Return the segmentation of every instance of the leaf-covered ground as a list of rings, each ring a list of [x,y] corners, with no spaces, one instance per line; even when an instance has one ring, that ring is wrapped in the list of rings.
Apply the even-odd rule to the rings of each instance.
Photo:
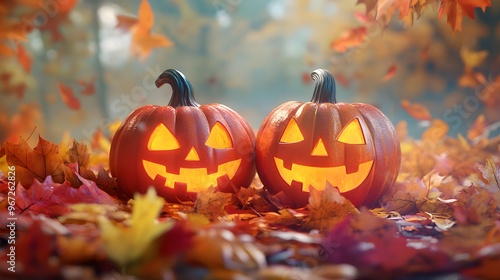
[[[31,148],[22,139],[18,144],[4,143],[1,150],[0,213],[2,221],[15,217],[15,233],[3,222],[1,226],[0,272],[2,279],[13,277],[57,279],[130,279],[134,276],[143,279],[287,279],[427,278],[450,275],[459,279],[498,279],[500,260],[500,167],[500,138],[480,138],[486,128],[471,127],[468,137],[453,138],[446,136],[448,127],[442,120],[435,119],[419,140],[406,137],[406,123],[399,123],[397,127],[402,149],[401,172],[395,185],[381,200],[379,208],[357,209],[331,185],[320,191],[312,189],[307,208],[289,209],[282,194],[271,195],[265,191],[257,177],[249,189],[244,188],[233,194],[217,192],[212,188],[200,193],[195,202],[165,203],[152,188],[147,194],[126,199],[106,170],[109,139],[97,132],[89,146],[67,138],[58,145],[39,138],[38,146]],[[15,273],[8,271],[11,245],[15,246]],[[10,180],[9,166],[14,167],[17,186],[13,197]]]

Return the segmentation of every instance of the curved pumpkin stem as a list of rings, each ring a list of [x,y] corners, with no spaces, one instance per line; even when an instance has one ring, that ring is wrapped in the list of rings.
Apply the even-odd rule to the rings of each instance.
[[[166,83],[170,84],[172,88],[172,95],[168,105],[174,107],[174,108],[182,106],[192,106],[199,107],[200,105],[195,101],[192,86],[185,76],[180,71],[173,69],[168,69],[163,72],[155,81],[155,85],[159,88]]]
[[[316,84],[311,102],[320,103],[336,103],[336,86],[335,81],[333,77],[330,72],[325,69],[317,69],[311,73],[311,77],[316,83]]]

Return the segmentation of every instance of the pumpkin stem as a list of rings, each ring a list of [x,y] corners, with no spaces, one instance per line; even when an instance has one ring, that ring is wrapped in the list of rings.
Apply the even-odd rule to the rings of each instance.
[[[182,106],[192,106],[199,107],[200,105],[195,101],[192,86],[191,84],[184,75],[184,74],[177,70],[173,69],[168,69],[163,72],[155,81],[155,85],[159,88],[166,83],[170,84],[172,88],[172,95],[168,105],[174,107],[174,108]]]
[[[313,95],[311,102],[320,103],[336,103],[336,86],[335,81],[333,77],[329,71],[325,69],[317,69],[311,73],[311,77],[316,83]]]

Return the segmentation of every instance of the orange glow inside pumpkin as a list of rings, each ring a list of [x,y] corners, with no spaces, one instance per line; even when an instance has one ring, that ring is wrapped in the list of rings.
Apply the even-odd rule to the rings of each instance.
[[[172,188],[177,182],[186,184],[188,191],[197,192],[204,190],[211,186],[218,186],[217,179],[227,175],[230,180],[234,177],[241,163],[241,158],[224,163],[219,164],[216,172],[208,174],[207,168],[203,167],[197,168],[188,168],[180,167],[178,175],[168,172],[166,166],[159,163],[152,162],[147,160],[142,160],[144,170],[149,177],[153,180],[158,176],[165,178],[164,186]],[[155,128],[150,137],[148,143],[148,150],[153,151],[157,151],[174,150],[180,148],[180,145],[174,134],[162,123]],[[209,135],[205,143],[206,146],[216,149],[229,149],[233,147],[232,139],[228,131],[220,122],[216,122]],[[184,161],[200,161],[200,156],[193,145],[186,156]]]
[[[310,186],[320,190],[324,189],[327,182],[334,186],[338,187],[340,192],[346,192],[354,189],[360,185],[366,179],[372,168],[373,164],[373,160],[366,161],[358,165],[358,170],[348,174],[345,165],[327,167],[309,166],[293,163],[289,169],[285,167],[284,160],[274,156],[275,163],[280,175],[287,184],[291,185],[293,181],[302,182],[302,191],[309,192]],[[357,118],[353,118],[342,130],[336,140],[348,144],[366,144],[362,128]],[[280,141],[282,143],[296,143],[304,140],[303,135],[295,119],[291,118],[284,131]],[[329,156],[323,141],[320,137],[311,151],[311,156]]]

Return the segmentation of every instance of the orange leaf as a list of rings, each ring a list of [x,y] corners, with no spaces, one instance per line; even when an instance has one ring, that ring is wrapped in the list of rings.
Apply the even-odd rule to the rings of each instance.
[[[486,7],[491,6],[491,0],[441,0],[439,4],[438,11],[438,17],[442,18],[443,14],[447,16],[447,24],[451,27],[453,32],[456,30],[461,31],[462,20],[464,14],[470,18],[474,20],[474,9],[479,6],[484,12]]]
[[[81,87],[82,85],[82,89],[80,92],[81,94],[88,95],[93,95],[95,92],[95,77],[90,80],[91,81],[78,80],[77,82]]]
[[[22,66],[25,71],[25,72],[29,73],[31,70],[32,64],[32,60],[25,48],[21,45],[19,45],[17,51],[17,58],[19,62]]]
[[[395,12],[399,12],[399,18],[400,20],[406,17],[410,13],[411,0],[379,0],[377,3],[377,11],[375,19],[380,21],[380,19],[384,21],[386,25],[389,23],[390,19]]]
[[[69,87],[61,83],[58,84],[59,88],[59,91],[61,95],[63,102],[70,108],[74,110],[79,110],[80,108],[80,101],[76,98],[73,95],[73,90]]]
[[[139,9],[137,21],[134,25],[132,18],[122,17],[122,22],[118,24],[125,26],[131,24],[130,29],[132,33],[132,37],[131,52],[141,60],[144,60],[148,58],[153,48],[162,47],[168,47],[174,45],[166,36],[151,34],[151,29],[154,23],[154,16],[150,5],[147,0],[142,0]]]
[[[467,137],[469,140],[473,140],[478,137],[483,135],[487,127],[487,123],[486,122],[484,114],[480,114],[476,119],[470,128],[467,132]]]
[[[143,30],[149,32],[153,26],[154,22],[154,15],[148,0],[142,0],[140,6],[139,5],[138,18],[138,23],[137,21],[138,28]]]
[[[392,64],[389,68],[386,73],[382,79],[383,81],[387,81],[391,79],[395,74],[397,69],[397,65],[396,64]]]
[[[351,48],[357,47],[364,43],[365,39],[367,35],[367,28],[363,26],[347,30],[342,33],[338,39],[334,40],[331,44],[331,48],[341,53],[345,52]]]
[[[440,119],[436,119],[432,120],[431,126],[425,130],[421,136],[422,140],[428,140],[433,142],[434,143],[444,139],[447,134],[449,130],[449,128],[448,124],[444,121]]]
[[[402,100],[401,103],[401,107],[411,116],[417,120],[431,120],[432,118],[431,114],[430,113],[426,107],[421,104],[415,103],[411,103],[407,100]]]
[[[7,142],[4,145],[7,157],[7,164],[16,166],[16,180],[26,187],[31,185],[34,179],[43,182],[48,175],[52,176],[53,180],[60,183],[64,181],[64,165],[62,157],[58,153],[59,147],[55,144],[45,140],[40,136],[38,144],[34,149],[31,149],[25,140],[21,138],[20,142],[18,144],[14,144]]]

